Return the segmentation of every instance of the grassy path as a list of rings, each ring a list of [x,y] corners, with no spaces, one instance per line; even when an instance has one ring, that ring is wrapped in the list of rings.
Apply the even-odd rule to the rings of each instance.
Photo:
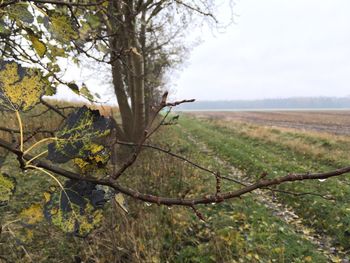
[[[279,142],[267,142],[266,140],[245,135],[235,130],[217,126],[208,122],[201,122],[191,119],[185,119],[180,123],[199,140],[204,141],[220,158],[225,160],[232,165],[241,169],[253,180],[263,172],[267,172],[271,177],[285,174],[289,172],[299,172],[327,170],[334,169],[334,167],[328,163],[307,157],[309,155],[303,155]],[[344,184],[341,180],[333,179],[326,182],[313,182],[291,183],[282,187],[281,189],[296,191],[305,191],[331,195],[335,197],[338,201],[334,202],[314,196],[295,197],[288,195],[278,195],[279,200],[285,204],[292,207],[297,213],[309,226],[329,235],[336,241],[335,246],[341,248],[349,248],[350,211],[349,202],[350,191],[349,186]]]
[[[200,206],[199,210],[208,221],[204,224],[194,221],[190,227],[190,236],[183,236],[180,243],[182,247],[181,252],[172,262],[339,262],[340,258],[336,255],[324,250],[317,244],[299,233],[286,221],[271,212],[271,208],[261,205],[256,195],[248,195],[241,199],[237,199],[213,206]],[[177,143],[187,150],[183,153],[191,159],[213,169],[219,168],[217,160],[213,159],[210,150],[206,149],[189,135],[184,129],[178,128],[173,140],[181,138]],[[215,189],[214,177],[199,172],[199,180],[191,178],[191,184],[203,188],[204,193],[208,193],[208,189]],[[232,166],[219,164],[221,172],[229,173]],[[221,187],[232,190],[238,186],[230,183]],[[193,190],[198,196],[199,188]],[[215,251],[220,251],[219,255],[215,255]],[[201,152],[207,152],[204,156]]]
[[[280,219],[287,224],[291,226],[294,234],[299,235],[303,238],[309,241],[322,253],[328,258],[330,262],[338,262],[346,257],[344,251],[338,251],[333,247],[334,241],[329,236],[320,234],[310,227],[305,225],[293,209],[282,204],[269,192],[261,190],[254,191],[253,199],[266,207],[272,214]],[[214,160],[222,167],[227,170],[229,175],[234,175],[235,179],[245,184],[249,184],[251,183],[245,174],[240,170],[231,165],[226,161],[222,160],[219,156],[214,156]],[[188,138],[199,147],[200,151],[208,153],[210,150],[205,142],[196,140],[191,134],[188,134]]]

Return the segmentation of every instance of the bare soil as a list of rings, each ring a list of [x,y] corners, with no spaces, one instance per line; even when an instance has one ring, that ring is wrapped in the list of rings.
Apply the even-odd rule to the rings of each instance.
[[[224,111],[220,112],[190,112],[186,114],[201,118],[231,121],[239,121],[263,125],[300,129],[331,133],[339,135],[350,135],[350,111],[263,111],[231,112]]]

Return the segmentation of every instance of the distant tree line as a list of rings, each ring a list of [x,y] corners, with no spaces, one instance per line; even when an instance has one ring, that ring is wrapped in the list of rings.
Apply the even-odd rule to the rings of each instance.
[[[270,99],[254,100],[237,100],[215,101],[198,101],[194,103],[181,105],[177,110],[219,110],[252,109],[345,109],[350,108],[350,97],[338,98],[340,97],[303,97],[299,98]]]

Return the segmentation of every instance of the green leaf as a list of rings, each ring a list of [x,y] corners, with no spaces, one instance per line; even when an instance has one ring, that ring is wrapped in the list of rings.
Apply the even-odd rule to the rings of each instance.
[[[2,206],[7,205],[7,204],[11,198],[15,191],[16,186],[16,182],[15,179],[5,174],[1,174],[0,172],[0,206]]]
[[[68,44],[70,41],[78,39],[79,35],[77,31],[74,27],[72,21],[70,17],[65,15],[56,13],[57,14],[53,14],[50,18],[51,23],[50,30],[54,35],[58,41]]]
[[[100,42],[96,44],[98,45],[96,46],[97,50],[103,53],[105,53],[109,52],[109,50],[107,46],[103,43]]]
[[[104,197],[104,192],[100,190],[97,190],[94,184],[86,182],[69,180],[65,185],[65,190],[56,191],[50,194],[49,199],[45,205],[44,210],[45,217],[56,226],[65,232],[73,234],[77,236],[84,237],[88,235],[93,230],[99,226],[103,218],[102,209],[100,209],[105,202]],[[98,205],[93,202],[97,200],[99,201]]]
[[[35,34],[31,33],[29,33],[29,38],[32,43],[33,47],[38,55],[42,58],[45,54],[47,50],[46,46]]]
[[[56,63],[52,62],[48,62],[50,63],[47,63],[47,67],[49,71],[49,74],[53,75],[53,73],[57,73],[61,71],[61,70],[60,66]]]
[[[65,58],[69,56],[68,55],[65,50],[66,49],[60,48],[54,45],[48,44],[48,48],[50,51],[52,58],[61,57]]]
[[[11,32],[8,27],[6,23],[2,20],[0,20],[0,34],[7,35],[9,35]]]
[[[91,28],[88,24],[84,23],[83,23],[79,30],[79,34],[80,40],[84,40],[88,38],[90,33],[91,33]],[[83,45],[83,43],[80,44]]]
[[[52,85],[48,85],[46,88],[45,93],[46,96],[51,96],[55,95],[57,91],[57,88],[54,84],[50,84]]]
[[[0,61],[0,110],[6,110],[17,111],[15,110],[27,111],[40,102],[40,99],[45,92],[46,87],[48,84],[47,80],[44,79],[41,72],[37,69],[33,68],[26,68],[14,62],[10,61]]]
[[[89,90],[85,84],[83,82],[82,88],[80,90],[80,95],[84,97],[90,101],[91,102],[95,101],[94,100],[94,97]]]
[[[95,29],[99,27],[101,23],[100,20],[100,18],[96,15],[94,15],[90,13],[89,13],[85,16],[86,20],[91,27],[91,28]]]
[[[27,24],[32,24],[34,21],[34,17],[32,13],[28,10],[29,5],[26,3],[21,2],[19,3],[13,4],[8,8],[8,12],[10,16],[11,17]]]
[[[101,167],[107,163],[110,157],[109,141],[112,129],[114,129],[114,123],[112,119],[101,116],[98,110],[94,110],[88,109],[85,105],[68,116],[65,122],[57,133],[58,140],[54,143],[48,145],[48,159],[54,162],[60,163],[64,163],[72,159],[80,159],[85,162]]]
[[[78,95],[79,95],[80,91],[79,93],[79,89],[78,85],[73,82],[69,83],[67,85],[72,91]]]
[[[0,20],[0,33],[5,33],[6,28],[4,22]]]

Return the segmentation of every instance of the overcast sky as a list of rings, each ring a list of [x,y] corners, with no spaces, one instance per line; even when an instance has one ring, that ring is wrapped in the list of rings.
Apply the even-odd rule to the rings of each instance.
[[[235,17],[235,24],[228,28],[224,34],[218,34],[214,37],[209,31],[202,34],[205,42],[192,51],[186,67],[173,78],[172,82],[176,87],[176,98],[195,98],[201,100],[222,100],[276,98],[303,96],[350,96],[350,1],[346,0],[241,0],[236,0],[234,9]]]
[[[222,33],[213,35],[211,29],[203,30],[191,35],[201,35],[203,43],[192,50],[182,71],[177,72],[172,75],[170,84],[172,97],[177,99],[192,98],[199,100],[221,100],[254,99],[317,96],[336,96],[341,97],[350,95],[350,0],[233,0],[235,4],[234,8],[235,22]],[[78,80],[85,81],[93,92],[99,92],[104,101],[115,102],[114,95],[97,80],[105,77],[83,67],[79,70],[67,65],[68,71],[66,75],[67,80]],[[63,88],[59,93],[58,97],[68,99],[75,96],[68,88]],[[218,15],[219,19],[227,14],[227,5]]]

